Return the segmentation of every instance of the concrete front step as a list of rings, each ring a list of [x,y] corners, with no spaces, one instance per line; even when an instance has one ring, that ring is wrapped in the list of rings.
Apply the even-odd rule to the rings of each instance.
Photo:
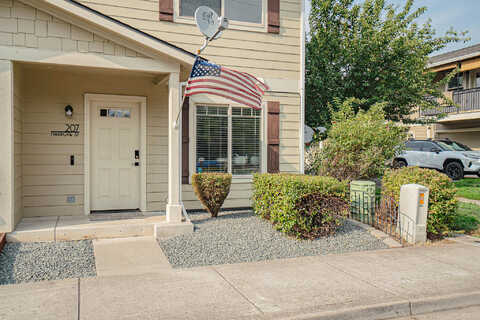
[[[164,228],[167,235],[173,235],[177,232],[193,231],[193,225],[189,221],[177,224],[166,223],[164,215],[150,215],[132,219],[125,219],[96,221],[92,221],[86,216],[62,216],[30,218],[24,218],[17,226],[15,231],[7,234],[7,242],[34,242],[57,241],[66,241],[90,239],[100,239],[121,238],[153,236],[157,234],[161,235]]]

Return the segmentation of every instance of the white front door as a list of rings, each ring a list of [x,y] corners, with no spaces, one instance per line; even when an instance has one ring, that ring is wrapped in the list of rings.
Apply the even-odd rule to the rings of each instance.
[[[140,155],[140,128],[140,107],[138,103],[117,101],[97,101],[93,100],[90,105],[91,124],[90,147],[91,170],[90,177],[90,210],[105,210],[136,209],[140,208]]]

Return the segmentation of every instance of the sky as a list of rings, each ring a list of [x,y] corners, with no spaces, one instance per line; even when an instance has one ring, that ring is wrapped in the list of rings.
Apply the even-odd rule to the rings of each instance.
[[[444,35],[447,30],[452,27],[457,31],[469,31],[470,41],[466,43],[462,42],[451,44],[442,50],[435,53],[434,55],[458,49],[480,43],[480,19],[478,15],[480,11],[480,0],[415,0],[415,8],[423,6],[427,7],[426,13],[418,19],[421,22],[425,22],[429,17],[432,21],[432,25],[438,35]],[[403,6],[406,0],[386,0],[391,4]],[[306,11],[309,12],[310,8],[310,0],[306,0]]]

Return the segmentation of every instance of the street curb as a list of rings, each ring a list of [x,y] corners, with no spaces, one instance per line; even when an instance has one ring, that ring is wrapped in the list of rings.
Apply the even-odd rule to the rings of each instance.
[[[454,309],[464,308],[472,306],[480,305],[480,290],[475,292],[464,294],[459,294],[444,296],[428,298],[424,298],[411,301],[411,309],[412,315],[416,315]]]
[[[325,311],[283,318],[281,319],[318,320],[380,320],[400,318],[443,311],[463,308],[480,305],[480,291],[476,291],[470,293],[449,295],[409,300],[398,301],[373,305],[355,307],[348,309],[343,309],[332,311]]]
[[[342,309],[334,311],[321,312],[316,314],[311,314],[288,318],[286,319],[317,320],[372,320],[389,319],[410,316],[410,301],[403,300],[390,303],[386,303],[374,305],[356,307],[349,309]]]

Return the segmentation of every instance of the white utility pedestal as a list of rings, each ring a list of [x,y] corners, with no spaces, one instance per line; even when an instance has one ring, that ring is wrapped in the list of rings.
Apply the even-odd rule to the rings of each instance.
[[[414,244],[426,242],[427,236],[426,228],[428,211],[428,205],[429,189],[421,185],[415,184],[402,185],[400,192],[399,219],[398,218],[399,223],[398,227],[402,237],[408,242]]]

